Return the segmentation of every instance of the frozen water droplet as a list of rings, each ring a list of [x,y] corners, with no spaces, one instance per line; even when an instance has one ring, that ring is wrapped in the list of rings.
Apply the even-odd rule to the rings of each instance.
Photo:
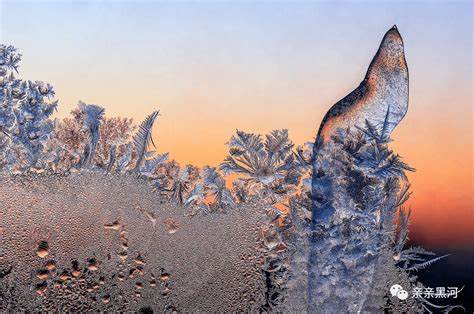
[[[87,269],[90,271],[97,271],[98,269],[98,261],[97,263],[96,259],[92,258],[87,261]]]
[[[269,228],[263,230],[264,241],[264,245],[266,246],[268,250],[272,250],[278,246],[281,242],[280,236],[279,235],[275,227],[273,225]]]
[[[49,273],[47,269],[41,269],[39,270],[38,270],[36,275],[38,279],[43,280],[47,280],[49,277]]]
[[[144,275],[144,271],[143,266],[139,265],[138,265],[136,269],[136,271],[139,275],[143,276]]]
[[[45,265],[46,269],[50,270],[50,271],[55,269],[56,267],[56,262],[53,260],[49,260]]]
[[[71,278],[69,274],[66,270],[64,270],[59,277],[60,280],[62,281],[66,281],[70,279]]]
[[[108,304],[110,301],[110,295],[106,294],[108,295],[104,295],[102,298],[102,302],[105,304]]]
[[[41,257],[39,258],[44,258],[49,254],[48,249],[49,251],[49,246],[47,242],[45,241],[41,241],[38,246],[38,248],[36,252],[37,256]]]
[[[129,278],[133,278],[140,275],[144,275],[142,274],[144,273],[142,268],[138,267],[136,268],[131,268],[129,271]]]
[[[80,276],[81,275],[81,271],[77,269],[74,269],[71,273],[72,276],[76,278]]]
[[[160,276],[160,280],[162,281],[166,281],[169,280],[170,275],[167,273],[162,273]]]
[[[36,285],[36,291],[37,295],[42,296],[44,296],[47,291],[47,282],[45,281],[42,282]]]
[[[106,229],[115,230],[119,230],[121,226],[120,225],[120,224],[117,220],[112,223],[110,224],[105,224],[104,227]]]
[[[163,295],[165,296],[169,294],[170,292],[171,294],[171,289],[168,287],[164,287],[162,294]]]
[[[134,259],[135,263],[136,263],[140,265],[145,265],[146,263],[144,259],[139,254],[135,260]]]
[[[120,252],[118,255],[122,263],[123,262],[127,259],[127,253],[125,252]]]

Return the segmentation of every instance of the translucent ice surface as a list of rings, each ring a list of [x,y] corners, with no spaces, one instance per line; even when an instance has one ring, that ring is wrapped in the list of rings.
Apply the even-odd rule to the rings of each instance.
[[[262,208],[249,206],[225,213],[189,216],[185,208],[171,204],[152,190],[148,183],[131,175],[116,175],[90,171],[64,176],[49,176],[4,178],[0,188],[1,240],[0,269],[2,273],[0,284],[0,310],[22,311],[27,310],[120,311],[136,311],[141,310],[193,312],[240,311],[258,310],[265,303],[266,282],[262,270],[264,259],[259,242]]]
[[[347,129],[366,128],[366,121],[376,128],[381,129],[388,111],[388,123],[385,127],[388,134],[396,127],[406,114],[408,107],[408,70],[404,53],[403,41],[395,25],[385,35],[376,54],[371,62],[364,79],[357,88],[333,106],[326,114],[320,126],[318,134],[326,143],[334,135],[338,129]]]

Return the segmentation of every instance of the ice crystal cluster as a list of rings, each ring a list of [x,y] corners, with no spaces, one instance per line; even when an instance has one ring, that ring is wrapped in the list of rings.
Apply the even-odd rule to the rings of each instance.
[[[57,105],[57,101],[50,101],[54,95],[54,91],[51,85],[38,81],[25,81],[14,77],[18,70],[21,55],[17,53],[14,47],[1,45],[0,50],[0,99],[1,103],[0,112],[0,149],[1,167],[10,171],[16,171],[31,167],[40,166],[42,162],[41,158],[44,147],[51,135],[53,128],[53,124],[50,118]]]
[[[424,300],[399,300],[390,296],[389,287],[395,283],[408,287],[421,286],[413,273],[438,259],[426,259],[432,254],[420,248],[406,248],[409,212],[401,207],[409,195],[405,171],[413,170],[389,149],[390,134],[406,113],[408,102],[408,75],[400,36],[395,27],[386,34],[363,82],[356,90],[331,108],[322,123],[315,143],[295,147],[286,130],[275,130],[264,136],[237,130],[228,143],[229,154],[218,167],[182,165],[170,159],[168,153],[157,153],[151,131],[160,111],[153,112],[137,126],[131,119],[107,117],[103,106],[81,102],[65,119],[50,119],[57,105],[52,87],[47,83],[24,81],[16,77],[21,57],[13,47],[0,45],[0,172],[3,183],[0,189],[0,312],[32,311],[189,312],[254,312],[327,313],[422,310],[437,306]]]

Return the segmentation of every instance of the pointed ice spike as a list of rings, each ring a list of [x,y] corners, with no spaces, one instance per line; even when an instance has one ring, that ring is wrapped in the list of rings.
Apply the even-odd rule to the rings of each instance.
[[[393,26],[385,35],[376,54],[371,62],[365,77],[357,88],[333,106],[325,115],[318,131],[318,137],[325,143],[329,141],[338,128],[347,129],[364,128],[366,119],[370,124],[382,129],[386,113],[390,110],[390,116],[388,120],[387,135],[389,135],[406,114],[408,107],[408,70],[404,53],[403,41],[396,26]]]

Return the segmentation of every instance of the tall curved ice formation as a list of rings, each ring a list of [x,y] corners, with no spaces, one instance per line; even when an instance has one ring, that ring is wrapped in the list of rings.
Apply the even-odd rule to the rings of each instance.
[[[369,121],[372,125],[379,126],[383,123],[387,110],[390,110],[388,131],[390,134],[406,114],[408,107],[408,70],[405,58],[404,51],[403,40],[396,26],[393,26],[385,35],[376,54],[369,66],[368,70],[364,79],[356,89],[339,101],[327,112],[322,121],[318,133],[318,137],[326,143],[338,128],[345,128],[365,127],[365,120]]]
[[[357,88],[337,103],[327,112],[320,126],[314,147],[312,189],[312,214],[309,261],[308,265],[307,310],[311,313],[339,313],[368,311],[370,305],[380,310],[383,301],[385,280],[380,265],[390,262],[390,256],[383,251],[389,244],[394,211],[397,205],[397,196],[400,191],[400,185],[396,174],[383,175],[379,157],[382,148],[386,154],[380,158],[386,158],[391,152],[387,150],[386,143],[390,134],[406,114],[408,106],[408,71],[404,54],[403,41],[395,25],[385,35],[376,54],[371,63],[364,79]],[[357,134],[361,129],[374,136],[367,136],[366,141]],[[375,139],[375,143],[372,147],[370,142]]]

